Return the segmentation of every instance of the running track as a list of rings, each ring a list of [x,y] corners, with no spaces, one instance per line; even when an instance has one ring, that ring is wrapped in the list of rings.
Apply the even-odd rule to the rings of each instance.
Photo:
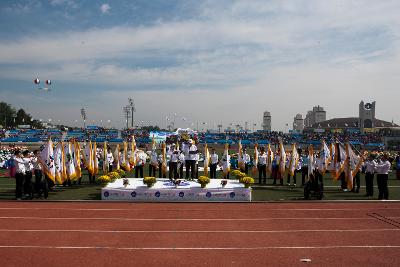
[[[400,266],[400,202],[350,202],[244,203],[115,203],[93,202],[0,202],[0,266],[182,266],[324,266]],[[301,262],[301,259],[310,259],[312,262]]]

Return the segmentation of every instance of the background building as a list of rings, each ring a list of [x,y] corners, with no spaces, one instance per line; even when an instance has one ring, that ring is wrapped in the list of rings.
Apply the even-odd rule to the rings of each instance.
[[[263,120],[262,127],[263,131],[271,131],[271,116],[270,112],[266,111],[265,111],[263,115]]]
[[[312,111],[308,111],[305,119],[304,122],[305,127],[312,127],[314,124],[326,121],[326,111],[324,111],[324,108],[319,106],[314,106]]]
[[[376,127],[377,126],[375,122],[376,122],[375,113],[376,102],[375,101],[371,103],[364,103],[364,101],[361,101],[359,105],[359,126],[360,130],[362,133],[367,129],[371,129]]]
[[[301,133],[302,131],[303,133],[304,127],[304,119],[303,119],[301,114],[297,114],[294,118],[293,125],[293,130]]]
[[[343,132],[345,131],[350,132],[377,132],[383,129],[398,129],[399,126],[393,122],[390,122],[378,119],[375,118],[375,110],[376,102],[369,103],[365,103],[362,100],[359,105],[359,117],[334,118],[329,120],[322,121],[314,123],[311,127],[307,128],[307,130],[314,131],[320,131]]]

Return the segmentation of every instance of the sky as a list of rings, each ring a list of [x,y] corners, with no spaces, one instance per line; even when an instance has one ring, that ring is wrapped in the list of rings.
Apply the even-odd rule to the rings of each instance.
[[[123,107],[128,104],[128,97],[134,98],[136,109],[134,116],[137,125],[158,125],[164,128],[174,120],[177,127],[184,127],[215,128],[219,124],[226,126],[248,122],[249,128],[261,129],[263,111],[271,112],[273,129],[287,131],[297,113],[304,115],[316,105],[324,106],[328,118],[358,116],[359,101],[376,101],[376,118],[400,123],[399,93],[400,75],[400,0],[372,0],[359,1],[345,0],[330,1],[310,0],[287,1],[245,0],[204,0],[123,0],[119,1],[75,0],[25,1],[1,0],[0,7],[0,100],[24,109],[36,118],[76,126],[81,125],[80,109],[85,108],[89,124],[124,127]],[[40,87],[47,78],[52,81],[51,92],[40,91],[33,81],[36,77],[41,80]]]

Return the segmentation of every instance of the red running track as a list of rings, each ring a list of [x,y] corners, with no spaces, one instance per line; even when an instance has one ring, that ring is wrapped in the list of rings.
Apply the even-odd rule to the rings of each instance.
[[[196,266],[200,265],[215,266],[400,266],[400,202],[377,202],[359,203],[355,202],[269,203],[117,203],[92,202],[0,202],[0,266],[165,266]]]

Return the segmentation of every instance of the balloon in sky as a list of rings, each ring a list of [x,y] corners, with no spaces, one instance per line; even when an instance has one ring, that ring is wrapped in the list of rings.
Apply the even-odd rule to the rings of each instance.
[[[46,82],[44,82],[48,85],[51,85],[51,80],[46,80]]]
[[[35,81],[34,82],[35,84],[39,84],[40,82],[41,81],[37,78],[33,80]]]

